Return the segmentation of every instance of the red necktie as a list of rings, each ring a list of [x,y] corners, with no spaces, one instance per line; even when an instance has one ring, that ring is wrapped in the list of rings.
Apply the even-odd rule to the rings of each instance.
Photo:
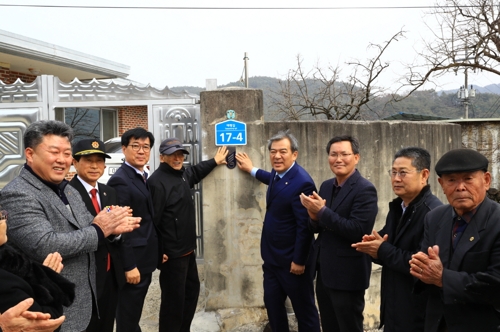
[[[98,213],[101,211],[97,197],[96,192],[97,194],[97,189],[93,188],[90,192],[93,205],[97,214]]]
[[[91,196],[91,199],[96,212],[97,213],[99,213],[101,211],[97,197],[96,192],[97,194],[97,189],[93,188],[90,192]],[[107,270],[105,271],[109,271],[110,269],[110,254],[108,252],[107,266]]]

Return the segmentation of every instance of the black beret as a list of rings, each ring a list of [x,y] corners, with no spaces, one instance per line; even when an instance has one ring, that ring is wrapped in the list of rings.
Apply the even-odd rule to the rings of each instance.
[[[94,154],[102,154],[106,158],[112,158],[104,151],[104,144],[102,141],[95,139],[84,139],[77,142],[73,145],[72,151],[73,157]]]
[[[488,160],[485,156],[474,150],[470,149],[458,149],[452,150],[444,154],[438,161],[435,166],[435,170],[438,175],[463,172],[471,172],[479,170],[487,171],[488,167]]]

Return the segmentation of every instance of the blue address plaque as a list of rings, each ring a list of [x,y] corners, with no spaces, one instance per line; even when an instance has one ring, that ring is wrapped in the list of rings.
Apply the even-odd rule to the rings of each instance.
[[[232,145],[247,145],[247,132],[245,123],[233,120],[228,120],[215,124],[215,146]]]

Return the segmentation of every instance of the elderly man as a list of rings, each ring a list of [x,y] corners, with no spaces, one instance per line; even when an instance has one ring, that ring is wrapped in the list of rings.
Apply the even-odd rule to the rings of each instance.
[[[227,149],[221,146],[213,158],[188,167],[184,167],[184,159],[189,153],[178,138],[168,138],[163,141],[159,147],[160,159],[160,166],[147,180],[151,194],[155,211],[153,220],[159,232],[162,244],[163,252],[168,258],[162,265],[159,280],[161,291],[159,330],[163,332],[189,332],[192,320],[196,310],[199,294],[200,286],[196,260],[196,218],[195,203],[192,196],[191,189],[219,165],[226,164]]]
[[[466,286],[474,281],[478,273],[485,273],[495,277],[500,277],[500,205],[486,197],[486,192],[490,187],[491,175],[487,170],[489,161],[481,154],[471,149],[457,149],[445,153],[437,163],[435,167],[439,182],[450,204],[435,208],[425,216],[424,237],[420,252],[413,255],[410,261],[410,273],[420,280],[415,287],[415,291],[420,291],[426,284],[429,294],[425,322],[425,331],[458,331],[496,331],[500,321],[500,314],[482,295],[465,290]]]
[[[379,232],[373,231],[373,235],[365,235],[361,242],[351,245],[358,251],[369,254],[375,263],[382,265],[380,320],[380,328],[384,326],[384,332],[423,331],[424,325],[426,297],[412,293],[415,279],[410,275],[407,264],[412,255],[418,251],[423,238],[424,218],[429,211],[442,204],[438,198],[432,194],[428,181],[431,158],[427,150],[417,147],[408,147],[400,150],[394,156],[392,168],[389,172],[393,191],[398,197],[390,203],[385,225]]]
[[[128,217],[128,207],[116,207],[110,212],[103,211],[94,218],[88,211],[77,190],[67,184],[65,177],[69,170],[72,162],[71,143],[73,136],[72,129],[64,123],[56,121],[39,121],[31,124],[25,131],[24,140],[26,163],[18,176],[1,191],[1,207],[9,212],[9,225],[8,232],[9,240],[34,260],[42,262],[49,253],[58,251],[63,258],[64,268],[61,274],[76,285],[74,303],[64,311],[66,318],[60,331],[84,331],[87,327],[91,317],[93,301],[96,293],[94,252],[100,242],[105,241],[107,236],[129,232],[138,227],[140,218]]]
[[[96,269],[96,280],[97,300],[98,308],[93,306],[92,318],[85,332],[113,332],[115,316],[118,298],[118,289],[125,284],[125,277],[119,253],[119,248],[122,238],[112,237],[100,243],[98,249],[95,253]],[[89,212],[94,216],[107,206],[112,206],[118,204],[116,191],[112,188],[96,181],[103,175],[105,168],[105,158],[112,158],[104,152],[104,142],[94,139],[83,139],[73,145],[73,165],[77,173],[69,183],[79,192]]]
[[[324,332],[340,331],[345,332],[363,332],[364,293],[369,284],[371,269],[370,256],[356,251],[350,245],[372,231],[378,209],[377,204],[377,193],[373,184],[361,176],[356,167],[360,159],[358,140],[350,135],[333,137],[327,144],[326,149],[330,168],[335,175],[335,178],[324,181],[318,194],[309,195],[301,194],[300,198],[302,203],[307,209],[310,219],[310,227],[319,234],[314,244],[315,250],[313,257],[313,261],[317,270],[316,294],[320,311],[322,328]]]
[[[286,296],[290,298],[298,322],[299,332],[320,332],[318,313],[314,301],[313,276],[308,271],[311,267],[309,258],[313,236],[312,232],[308,229],[308,217],[306,209],[301,205],[299,198],[300,193],[312,194],[315,189],[314,182],[307,172],[295,162],[298,155],[298,143],[295,137],[287,131],[281,131],[269,140],[268,147],[273,168],[271,172],[260,169],[254,168],[250,158],[244,153],[238,153],[236,157],[239,168],[255,177],[264,184],[268,185],[267,196],[267,209],[262,230],[261,245],[261,255],[263,259],[264,285],[264,301],[268,314],[270,326],[273,332],[288,332],[289,328],[285,304]]]

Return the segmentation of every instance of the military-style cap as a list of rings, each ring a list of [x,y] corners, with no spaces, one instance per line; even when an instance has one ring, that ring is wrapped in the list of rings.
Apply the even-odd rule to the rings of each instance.
[[[72,149],[73,157],[94,154],[102,154],[106,158],[111,158],[107,153],[106,155],[104,148],[104,144],[102,141],[95,139],[83,139],[74,144]]]
[[[488,159],[484,155],[474,150],[461,148],[463,149],[458,149],[452,150],[444,154],[435,165],[435,170],[438,175],[463,172],[471,172],[479,170],[487,171],[488,167]]]
[[[189,152],[183,147],[181,142],[179,139],[175,138],[169,138],[164,140],[163,140],[159,147],[159,153],[165,155],[170,155],[174,153],[175,152],[180,150],[184,152],[184,154],[189,154]]]

